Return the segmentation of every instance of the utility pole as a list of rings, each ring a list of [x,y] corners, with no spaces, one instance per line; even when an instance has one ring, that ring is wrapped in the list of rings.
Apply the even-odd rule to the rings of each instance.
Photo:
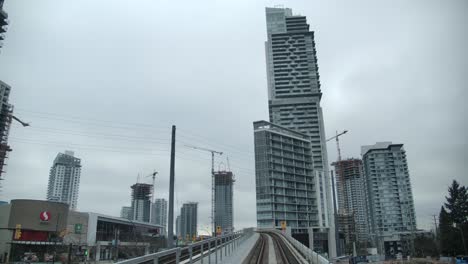
[[[206,151],[211,153],[212,163],[211,169],[212,181],[212,202],[211,218],[212,228],[212,235],[215,236],[216,230],[215,223],[215,219],[214,219],[216,214],[215,207],[215,180],[214,161],[214,155],[217,154],[222,156],[223,152],[221,152],[205,148],[188,145],[185,146],[187,147],[203,151]]]
[[[175,162],[175,144],[176,128],[173,124],[172,129],[171,149],[170,166],[170,175],[169,204],[168,227],[168,232],[167,243],[168,248],[173,248],[174,240],[173,242],[174,236],[174,231],[173,233],[174,225],[173,227],[174,221],[174,194]]]
[[[436,215],[432,215],[434,220],[435,232],[436,238],[438,235],[438,228],[437,224]]]

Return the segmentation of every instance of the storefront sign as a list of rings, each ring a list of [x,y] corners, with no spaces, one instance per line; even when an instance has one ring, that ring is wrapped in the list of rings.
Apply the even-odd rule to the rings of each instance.
[[[44,211],[40,213],[40,220],[44,222],[48,222],[50,220],[51,216],[50,212],[46,211]]]
[[[82,224],[76,224],[74,225],[75,229],[75,234],[81,234],[82,228]]]

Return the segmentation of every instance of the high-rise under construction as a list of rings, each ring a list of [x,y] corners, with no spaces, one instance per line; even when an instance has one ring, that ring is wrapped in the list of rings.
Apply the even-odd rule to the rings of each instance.
[[[2,179],[2,177],[5,170],[4,167],[6,165],[6,161],[8,153],[11,149],[8,143],[8,136],[11,122],[13,107],[9,102],[9,96],[11,88],[9,85],[1,81],[0,82],[0,182]],[[3,41],[5,38],[5,33],[7,29],[8,21],[8,15],[3,9],[4,0],[0,0],[0,49],[3,45]],[[0,184],[0,192],[1,190],[1,182]]]
[[[215,189],[215,225],[217,229],[220,228],[220,233],[225,234],[233,232],[233,185],[234,181],[233,173],[229,171],[219,171],[214,173]]]
[[[132,219],[136,221],[146,222],[150,222],[150,214],[152,190],[153,186],[150,184],[141,183],[137,183],[131,186],[132,190],[131,216]]]

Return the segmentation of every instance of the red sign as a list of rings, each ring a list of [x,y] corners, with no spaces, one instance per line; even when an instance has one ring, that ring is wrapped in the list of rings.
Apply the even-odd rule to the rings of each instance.
[[[18,238],[14,237],[14,240],[19,241],[44,241],[42,242],[48,241],[49,233],[50,232],[42,231],[22,230],[21,235],[22,236]]]
[[[50,212],[46,211],[44,211],[40,213],[40,217],[41,221],[49,221],[51,217],[51,216]]]

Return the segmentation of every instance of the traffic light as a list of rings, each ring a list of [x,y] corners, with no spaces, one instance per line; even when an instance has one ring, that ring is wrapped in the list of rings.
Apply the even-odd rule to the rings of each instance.
[[[20,239],[22,234],[21,229],[21,224],[16,224],[16,228],[14,236],[15,241],[16,240]]]
[[[88,249],[85,249],[84,252],[84,256],[88,256]]]

